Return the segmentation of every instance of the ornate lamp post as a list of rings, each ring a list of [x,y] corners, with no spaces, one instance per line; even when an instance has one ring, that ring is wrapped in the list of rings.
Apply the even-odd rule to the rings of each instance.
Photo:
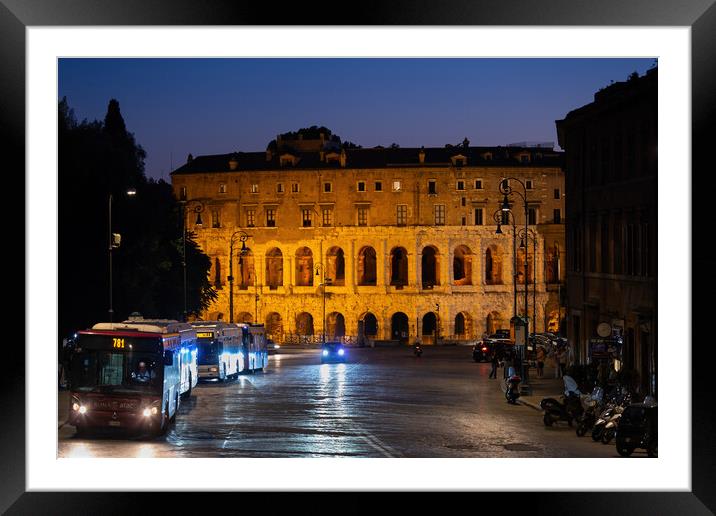
[[[188,314],[187,305],[187,274],[186,251],[186,209],[188,205],[195,204],[193,210],[197,215],[195,226],[202,226],[203,224],[201,217],[201,213],[204,209],[204,205],[201,201],[195,200],[190,200],[188,201],[184,200],[180,202],[182,206],[183,236],[183,251],[182,256],[183,278],[184,309],[183,314],[183,321],[186,322]]]
[[[323,321],[322,342],[325,343],[326,339],[326,287],[330,282],[330,278],[326,279],[325,276],[324,264],[320,263],[315,265],[315,275],[321,278],[321,281],[319,285],[322,289],[323,305]]]
[[[120,246],[121,236],[120,234],[112,232],[112,208],[113,196],[110,192],[108,199],[108,250],[109,272],[109,307],[108,311],[109,315],[109,321],[113,323],[113,274],[112,251]],[[127,196],[132,197],[137,194],[135,189],[129,189],[125,192]]]
[[[503,211],[499,209],[493,213],[493,218],[497,225],[496,234],[503,234],[501,227],[502,224],[510,224],[510,220],[513,231],[513,278],[513,320],[517,315],[517,295],[516,280],[517,276],[516,269],[516,238],[517,234],[516,223],[514,215],[511,211]]]
[[[518,234],[521,241],[520,248],[524,250],[524,257],[527,271],[528,257],[528,244],[530,240],[533,242],[533,258],[534,262],[533,269],[533,322],[532,320],[533,328],[533,335],[534,337],[536,326],[536,273],[537,251],[537,236],[535,232],[530,229],[526,232],[522,227]],[[525,308],[525,315],[527,315],[527,308]],[[525,285],[527,285],[527,279],[526,277]]]
[[[244,255],[247,250],[245,243],[245,241],[251,236],[241,230],[234,232],[231,236],[230,242],[229,265],[229,274],[228,279],[230,287],[229,294],[229,312],[230,322],[234,323],[233,296],[233,283],[234,279],[233,274],[233,264],[234,246],[239,240],[241,243],[240,257]]]
[[[529,231],[529,209],[526,185],[519,179],[512,177],[505,177],[500,180],[499,187],[499,192],[504,195],[500,210],[504,212],[511,212],[509,197],[513,195],[517,196],[522,200],[524,209],[524,219],[525,223],[524,230],[524,234],[527,235]],[[521,375],[524,380],[525,388],[529,384],[525,371],[526,347],[529,340],[528,294],[528,260],[524,259],[525,305],[525,342],[521,352]],[[516,190],[510,185],[512,181],[516,182],[522,187],[522,191]]]

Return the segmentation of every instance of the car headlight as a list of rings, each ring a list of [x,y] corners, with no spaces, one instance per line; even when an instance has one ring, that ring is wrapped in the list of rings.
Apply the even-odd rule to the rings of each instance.
[[[87,408],[86,407],[81,405],[78,410],[80,414],[85,414],[87,412]]]
[[[149,417],[151,415],[151,411],[150,408],[145,408],[143,411],[143,416],[145,417]]]
[[[74,411],[79,411],[80,407],[81,406],[77,403],[73,403],[72,407]]]
[[[322,355],[324,356],[328,356],[328,354],[329,354],[327,350],[323,350]]]

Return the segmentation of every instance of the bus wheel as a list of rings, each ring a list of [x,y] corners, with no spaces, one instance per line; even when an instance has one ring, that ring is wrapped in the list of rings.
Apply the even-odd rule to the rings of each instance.
[[[166,434],[168,430],[169,424],[169,407],[167,403],[161,417],[161,421],[159,427],[157,431],[157,436],[162,436]]]
[[[173,415],[169,418],[170,423],[174,423],[176,420],[176,416],[178,412],[180,404],[180,396],[177,394],[175,397],[175,411]]]
[[[191,396],[192,390],[192,375],[190,371],[189,376],[189,387],[186,393],[186,398],[188,398]]]

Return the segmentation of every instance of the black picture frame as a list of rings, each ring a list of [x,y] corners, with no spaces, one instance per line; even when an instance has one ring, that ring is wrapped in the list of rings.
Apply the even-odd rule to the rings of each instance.
[[[25,182],[25,28],[29,26],[140,25],[371,25],[600,26],[690,26],[692,38],[692,183],[698,177],[699,188],[692,188],[692,213],[681,214],[685,222],[693,218],[691,262],[693,277],[699,277],[692,290],[693,321],[709,321],[709,304],[697,302],[714,288],[714,256],[708,245],[698,245],[712,232],[707,228],[708,214],[701,207],[709,205],[713,174],[712,139],[716,123],[716,7],[713,0],[693,0],[674,2],[667,0],[561,0],[537,2],[525,0],[452,0],[440,2],[402,0],[384,4],[372,1],[341,3],[341,10],[327,9],[321,4],[297,3],[279,9],[271,3],[216,0],[210,3],[183,0],[0,0],[0,138],[5,182],[13,178],[19,183],[13,188],[3,184],[15,199],[26,199]],[[684,329],[684,342],[663,343],[673,360],[680,360],[679,349],[703,341],[703,345],[693,350],[692,383],[692,492],[536,493],[510,494],[509,508],[554,514],[710,514],[716,510],[715,424],[712,419],[711,355],[697,359],[697,353],[710,353],[710,339],[698,339],[703,323]],[[151,498],[147,492],[130,496],[120,493],[25,493],[25,350],[16,346],[9,349],[11,366],[0,375],[3,418],[0,443],[0,510],[13,514],[43,513],[64,514],[89,513],[120,514]],[[479,493],[481,507],[488,508],[493,500],[506,509],[505,493]],[[166,498],[166,508],[187,504],[187,494]],[[25,325],[34,324],[35,315],[24,314]],[[13,242],[25,242],[24,232],[18,232]],[[23,255],[22,263],[26,265],[25,246],[15,246]],[[661,374],[669,374],[666,361]],[[32,273],[25,265],[25,276]],[[337,12],[350,12],[344,17]],[[674,177],[679,181],[690,178]]]

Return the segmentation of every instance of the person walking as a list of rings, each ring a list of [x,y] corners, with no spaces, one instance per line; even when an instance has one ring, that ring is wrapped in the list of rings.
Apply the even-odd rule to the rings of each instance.
[[[560,376],[563,377],[566,375],[566,371],[568,358],[568,351],[565,345],[560,351],[559,356],[559,362]]]
[[[560,347],[555,347],[551,353],[552,361],[554,365],[554,378],[556,379],[561,378],[561,371],[559,363],[559,355],[561,351]]]
[[[497,354],[495,350],[493,350],[490,355],[491,369],[489,377],[491,379],[496,379],[497,369],[499,364],[499,360]]]
[[[504,372],[503,376],[506,380],[507,379],[510,371],[510,368],[513,368],[514,362],[513,356],[513,352],[514,351],[510,350],[505,352],[504,367]]]
[[[537,368],[537,377],[543,377],[543,373],[545,357],[545,352],[544,347],[538,345],[536,354]]]

